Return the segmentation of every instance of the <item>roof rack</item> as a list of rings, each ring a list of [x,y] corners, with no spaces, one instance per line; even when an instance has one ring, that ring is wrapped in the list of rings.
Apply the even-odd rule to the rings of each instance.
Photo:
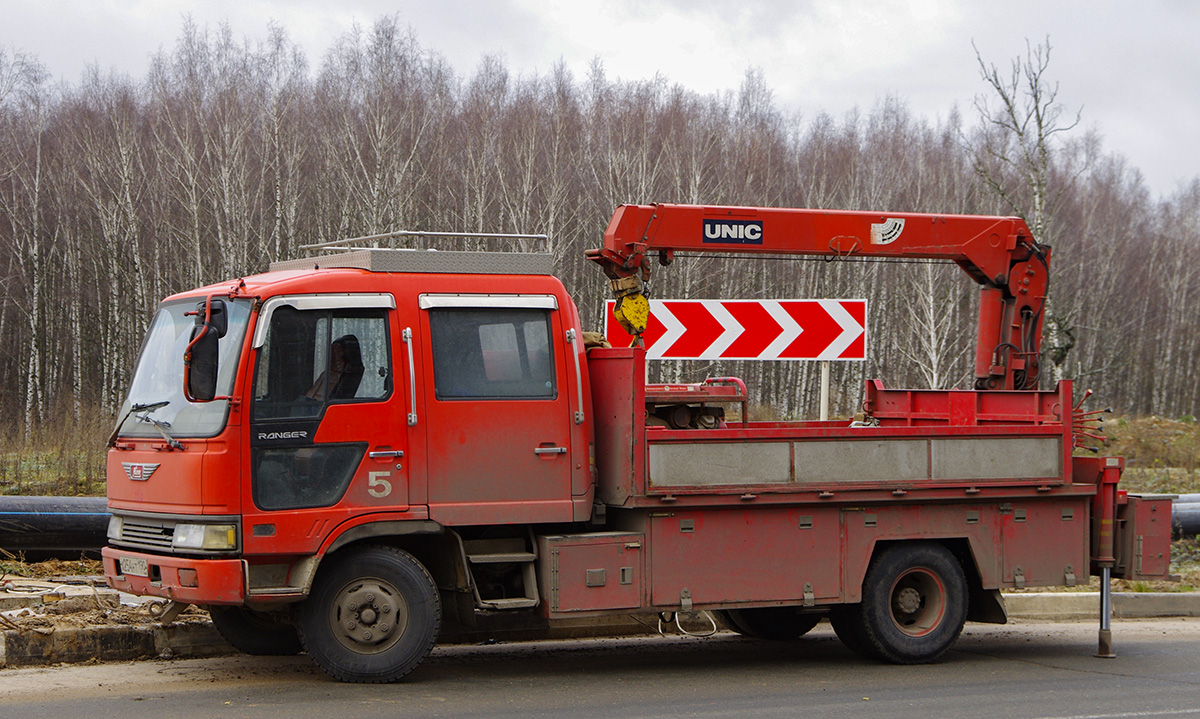
[[[270,264],[269,271],[315,270],[337,268],[355,268],[375,272],[553,275],[553,257],[548,250],[543,252],[445,251],[433,249],[422,250],[413,248],[379,248],[378,241],[398,237],[485,238],[490,239],[539,239],[549,244],[548,235],[407,231],[397,231],[382,234],[304,245],[299,249],[324,253],[313,257],[279,261]],[[362,247],[362,243],[373,243],[372,247]]]
[[[546,242],[548,252],[549,238],[546,234],[523,234],[448,232],[414,231],[402,230],[392,232],[313,244],[301,245],[299,249],[311,251],[359,249],[352,247],[357,243],[368,242],[377,243],[372,246],[377,248],[380,240],[398,237],[414,237],[496,239],[538,239]]]

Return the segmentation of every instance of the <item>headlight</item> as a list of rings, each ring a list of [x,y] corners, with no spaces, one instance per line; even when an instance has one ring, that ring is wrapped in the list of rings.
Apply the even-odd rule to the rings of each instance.
[[[237,548],[236,526],[231,524],[176,524],[172,541],[172,547],[178,549],[223,550],[232,550]]]
[[[121,538],[123,527],[123,519],[118,516],[114,515],[110,517],[107,532],[107,538],[111,540],[118,540]]]

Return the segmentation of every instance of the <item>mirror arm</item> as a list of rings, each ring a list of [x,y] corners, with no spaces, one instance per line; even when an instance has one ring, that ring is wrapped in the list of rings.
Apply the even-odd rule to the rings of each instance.
[[[204,318],[201,331],[194,336],[185,349],[183,357],[184,361],[183,392],[186,400],[191,403],[202,403],[221,400],[231,400],[232,396],[215,396],[210,399],[197,399],[191,393],[191,369],[193,348],[211,331],[216,331],[212,324],[212,295],[205,297]],[[194,313],[186,313],[184,315],[199,314],[199,310]]]

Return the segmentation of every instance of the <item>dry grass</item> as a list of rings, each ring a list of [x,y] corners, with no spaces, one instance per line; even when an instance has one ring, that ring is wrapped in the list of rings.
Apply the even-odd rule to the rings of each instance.
[[[104,574],[101,560],[82,557],[78,560],[50,560],[39,562],[26,562],[21,556],[8,558],[0,560],[0,582],[9,577],[20,577],[28,579],[45,580],[57,578],[81,576],[98,576]]]
[[[1178,468],[1162,468],[1150,469],[1134,467],[1127,467],[1121,477],[1120,488],[1130,492],[1157,494],[1185,494],[1200,493],[1200,472],[1191,472]]]
[[[1178,539],[1172,542],[1171,549],[1171,572],[1180,576],[1180,582],[1174,585],[1174,589],[1165,591],[1193,591],[1200,588],[1200,537]],[[1153,591],[1164,591],[1160,588]]]
[[[102,496],[105,492],[105,472],[106,442],[115,420],[100,412],[85,413],[80,421],[71,417],[35,432],[28,442],[20,437],[0,437],[0,495],[39,496]]]
[[[1104,432],[1108,438],[1101,450],[1106,454],[1126,457],[1127,471],[1123,482],[1132,485],[1144,482],[1146,489],[1181,493],[1200,490],[1200,429],[1200,425],[1193,416],[1175,420],[1154,416],[1138,418],[1118,417],[1104,421]]]

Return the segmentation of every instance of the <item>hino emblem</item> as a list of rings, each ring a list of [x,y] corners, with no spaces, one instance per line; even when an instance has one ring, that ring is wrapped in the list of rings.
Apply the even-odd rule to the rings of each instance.
[[[146,481],[155,471],[160,465],[159,463],[141,463],[123,462],[122,465],[128,477],[134,481]]]

